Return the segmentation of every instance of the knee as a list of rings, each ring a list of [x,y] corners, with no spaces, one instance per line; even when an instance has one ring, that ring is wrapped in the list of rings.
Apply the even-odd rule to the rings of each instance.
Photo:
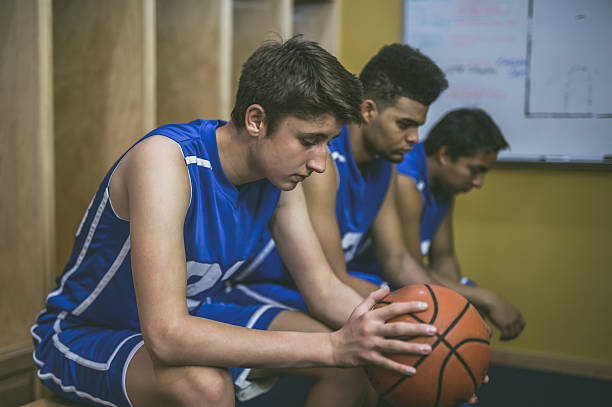
[[[234,406],[234,390],[232,377],[228,370],[215,368],[208,368],[190,367],[185,370],[184,382],[186,386],[182,390],[182,396],[187,398],[185,404],[196,406]]]

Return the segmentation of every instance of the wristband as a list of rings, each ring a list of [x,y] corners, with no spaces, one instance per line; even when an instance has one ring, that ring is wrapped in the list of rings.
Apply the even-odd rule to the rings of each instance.
[[[461,284],[469,286],[476,287],[477,285],[474,281],[464,276],[462,278],[461,276],[460,282]]]

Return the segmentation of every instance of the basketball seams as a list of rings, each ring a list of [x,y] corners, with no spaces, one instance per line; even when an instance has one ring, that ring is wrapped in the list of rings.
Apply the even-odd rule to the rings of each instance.
[[[424,285],[428,290],[430,294],[434,307],[434,311],[432,317],[432,318],[429,323],[429,324],[433,324],[435,321],[437,317],[438,313],[438,302],[435,293],[429,284],[424,284]]]
[[[448,386],[454,379],[461,380],[463,391],[467,392],[471,385],[474,393],[477,389],[479,381],[474,373],[482,374],[482,369],[487,367],[476,364],[472,366],[471,357],[472,352],[482,353],[479,349],[490,347],[490,340],[484,338],[486,332],[475,329],[467,332],[463,328],[464,324],[472,324],[477,323],[474,313],[476,310],[472,304],[464,298],[460,301],[446,302],[449,295],[444,287],[431,286],[423,283],[412,295],[401,294],[394,296],[392,292],[388,297],[377,302],[372,308],[373,309],[399,302],[418,300],[430,302],[430,307],[427,313],[406,313],[403,317],[391,318],[388,322],[402,321],[429,324],[433,324],[440,319],[438,328],[444,330],[437,333],[426,342],[431,344],[431,352],[427,355],[412,355],[410,364],[417,368],[427,369],[431,362],[426,362],[428,356],[432,356],[433,362],[431,374],[424,373],[427,379],[421,378],[415,381],[405,381],[413,376],[407,376],[396,373],[388,375],[383,381],[379,381],[376,387],[379,392],[381,401],[387,404],[406,393],[407,389],[413,389],[415,385],[420,386],[423,380],[429,381],[431,391],[428,406],[437,407],[449,398],[461,397],[455,392],[448,393],[444,386]],[[406,342],[413,341],[421,336],[396,338]],[[459,309],[462,310],[453,317],[453,313],[446,309],[450,305],[455,312]],[[384,391],[378,386],[392,382]],[[471,337],[465,338],[464,334],[471,334]],[[426,298],[429,292],[431,300]],[[440,342],[445,345],[439,348]],[[371,372],[366,368],[369,377]],[[438,386],[434,391],[433,386]],[[457,359],[453,360],[453,354]],[[437,381],[435,370],[437,370]],[[444,292],[438,289],[443,288]]]
[[[452,354],[452,347],[444,339],[445,337],[459,321],[464,315],[467,311],[471,305],[467,300],[466,304],[462,310],[452,323],[448,327],[443,334],[436,333],[437,340],[431,346],[431,352],[434,352],[435,348],[440,344],[438,343],[444,342],[451,351]],[[380,394],[383,398],[388,395],[392,392],[403,382],[411,376],[401,376],[396,382],[383,392]],[[434,321],[437,314],[437,301],[434,294],[432,289],[428,285],[424,285],[430,290],[430,293],[435,304],[434,310],[435,312],[434,317]],[[414,368],[416,368],[425,360],[428,355],[424,355],[419,358],[419,360],[414,364]],[[417,319],[416,317],[413,318]]]

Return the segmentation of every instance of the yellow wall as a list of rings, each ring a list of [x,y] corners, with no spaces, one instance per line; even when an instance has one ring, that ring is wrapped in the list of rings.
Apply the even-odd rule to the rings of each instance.
[[[458,199],[455,220],[456,246],[463,272],[481,284],[501,292],[520,308],[527,321],[526,329],[518,339],[510,342],[494,342],[494,346],[579,358],[612,362],[612,348],[609,341],[612,336],[612,178],[612,172],[569,169],[525,168],[497,168],[488,176],[485,188]],[[384,44],[401,41],[402,1],[382,1],[373,6],[370,0],[343,0],[341,4],[340,59],[350,71],[358,73],[368,59]]]
[[[534,350],[547,353],[612,362],[612,350],[610,346],[612,305],[610,289],[612,285],[612,172],[553,169],[498,168],[488,176],[485,188],[458,199],[455,223],[457,249],[463,272],[482,284],[501,292],[521,309],[527,322],[526,330],[517,340],[503,343],[504,347]]]

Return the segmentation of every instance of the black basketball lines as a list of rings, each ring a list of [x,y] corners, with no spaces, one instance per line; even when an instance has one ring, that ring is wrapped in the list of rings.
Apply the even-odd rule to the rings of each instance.
[[[445,358],[439,371],[436,395],[436,399],[433,407],[437,407],[441,396],[443,374],[446,366],[452,356],[456,357],[469,375],[474,387],[474,393],[477,389],[477,380],[467,363],[457,351],[462,346],[468,343],[477,342],[489,344],[489,341],[478,338],[468,338],[453,346],[446,340],[446,336],[457,324],[472,305],[466,299],[466,303],[462,310],[449,326],[443,333],[436,333],[437,340],[431,346],[432,353],[438,345],[442,343],[448,348],[449,353]],[[424,284],[431,296],[434,308],[430,321],[425,321],[420,318],[414,313],[408,314],[416,321],[420,323],[433,324],[438,316],[438,302],[433,290],[428,284]],[[402,382],[411,376],[402,376],[397,381],[384,391],[380,395],[383,399],[396,389]],[[414,365],[415,369],[426,359],[428,355],[422,355]],[[381,301],[378,303],[388,305],[392,302],[386,301]],[[415,339],[415,337],[411,337],[403,340],[408,341]]]

